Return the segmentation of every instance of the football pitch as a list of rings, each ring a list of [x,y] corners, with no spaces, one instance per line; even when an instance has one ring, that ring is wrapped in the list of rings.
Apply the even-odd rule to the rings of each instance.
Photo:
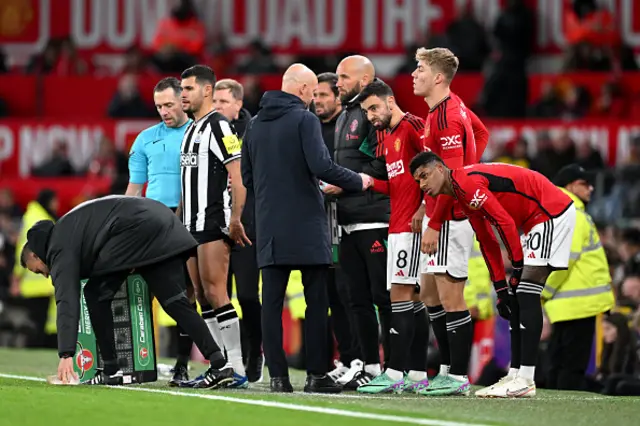
[[[268,379],[245,390],[196,390],[169,388],[164,378],[155,383],[122,387],[80,386],[53,386],[45,383],[46,375],[54,374],[57,367],[57,354],[53,351],[18,350],[0,349],[0,425],[40,426],[69,424],[110,425],[182,425],[206,421],[220,424],[289,425],[293,426],[322,425],[340,426],[358,424],[374,425],[391,424],[404,424],[444,426],[515,425],[568,425],[572,426],[602,424],[610,426],[636,423],[639,417],[638,398],[610,397],[587,393],[538,390],[538,396],[531,400],[512,400],[480,399],[473,397],[443,397],[431,398],[405,394],[399,395],[362,396],[353,393],[345,393],[333,396],[303,394],[304,372],[292,371],[292,380],[296,393],[286,395],[269,393]],[[205,368],[200,364],[195,364],[191,374],[196,374]],[[158,361],[170,363],[170,359]]]

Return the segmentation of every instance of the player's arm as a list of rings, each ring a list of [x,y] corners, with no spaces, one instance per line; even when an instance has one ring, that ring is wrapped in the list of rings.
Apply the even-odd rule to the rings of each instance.
[[[63,249],[53,250],[51,276],[55,291],[55,297],[57,309],[57,328],[58,352],[60,357],[67,355],[72,356],[75,354],[80,312],[80,277],[79,256],[75,251],[66,247]]]
[[[148,180],[147,168],[148,164],[147,156],[144,147],[144,137],[139,133],[130,150],[128,163],[130,179],[125,195],[137,196],[141,196],[144,185]]]
[[[363,185],[362,178],[356,173],[340,166],[331,160],[330,154],[322,137],[320,120],[311,113],[306,112],[299,126],[299,136],[302,143],[302,148],[306,163],[311,173],[323,181],[349,192],[358,192],[363,190]]]
[[[476,148],[476,159],[479,163],[488,144],[489,136],[489,132],[485,125],[475,113],[469,109],[467,109],[470,117],[475,140]]]
[[[388,180],[384,180],[376,179],[374,177],[373,182],[372,189],[377,192],[379,192],[386,195],[390,195],[390,187],[389,182]]]
[[[381,180],[388,180],[386,165],[386,163],[382,149],[382,144],[383,140],[382,136],[383,132],[377,131],[374,126],[367,122],[369,130],[367,136],[360,146],[359,150],[369,156],[371,160],[363,166],[363,173]]]
[[[505,269],[500,244],[496,238],[492,228],[488,221],[479,213],[469,215],[470,224],[476,234],[476,237],[479,243],[481,253],[488,268],[492,282],[506,281]]]
[[[446,128],[438,131],[434,135],[434,142],[440,145],[440,150],[441,157],[448,168],[453,170],[464,166],[464,147],[465,129],[461,117],[457,117],[449,122]],[[433,214],[428,223],[428,227],[439,232],[446,216],[452,209],[455,201],[454,197],[442,194],[437,197]]]

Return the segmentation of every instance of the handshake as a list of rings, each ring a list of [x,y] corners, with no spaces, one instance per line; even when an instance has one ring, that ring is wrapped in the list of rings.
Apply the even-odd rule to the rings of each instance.
[[[324,193],[330,195],[337,195],[342,193],[343,189],[339,187],[327,183],[321,182],[321,188]],[[362,179],[362,191],[366,190],[373,186],[373,178],[369,175],[362,173],[358,173]]]

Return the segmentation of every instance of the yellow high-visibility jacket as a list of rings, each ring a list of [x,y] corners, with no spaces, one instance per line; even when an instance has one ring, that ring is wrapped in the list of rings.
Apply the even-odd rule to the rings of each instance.
[[[489,272],[484,259],[480,251],[480,247],[478,241],[474,239],[474,244],[468,266],[468,278],[465,285],[464,292],[464,298],[468,308],[477,307],[479,312],[479,320],[488,319],[494,315],[494,306],[492,294],[493,288]]]
[[[20,278],[20,287],[21,295],[26,298],[46,297],[54,295],[54,290],[51,279],[38,274],[33,273],[20,265],[20,258],[23,247],[27,240],[27,231],[37,222],[43,220],[55,220],[37,201],[31,201],[27,206],[25,213],[22,218],[21,229],[16,248],[16,260],[13,272],[14,275]]]
[[[568,270],[553,272],[548,278],[542,296],[545,311],[551,323],[581,319],[596,316],[611,309],[614,305],[614,294],[611,287],[611,278],[608,262],[595,225],[591,217],[585,212],[584,203],[575,195],[560,187],[573,200],[576,207],[576,223],[572,241],[571,254]]]

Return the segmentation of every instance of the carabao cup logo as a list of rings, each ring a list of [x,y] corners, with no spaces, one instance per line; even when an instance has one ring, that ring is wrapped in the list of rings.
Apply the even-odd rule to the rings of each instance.
[[[135,319],[138,331],[137,335],[138,343],[141,347],[137,354],[140,365],[147,366],[150,362],[148,345],[149,347],[150,341],[149,336],[150,330],[147,330],[147,322],[145,316],[145,293],[142,285],[142,281],[138,278],[133,280],[135,300],[135,308],[136,312]]]

